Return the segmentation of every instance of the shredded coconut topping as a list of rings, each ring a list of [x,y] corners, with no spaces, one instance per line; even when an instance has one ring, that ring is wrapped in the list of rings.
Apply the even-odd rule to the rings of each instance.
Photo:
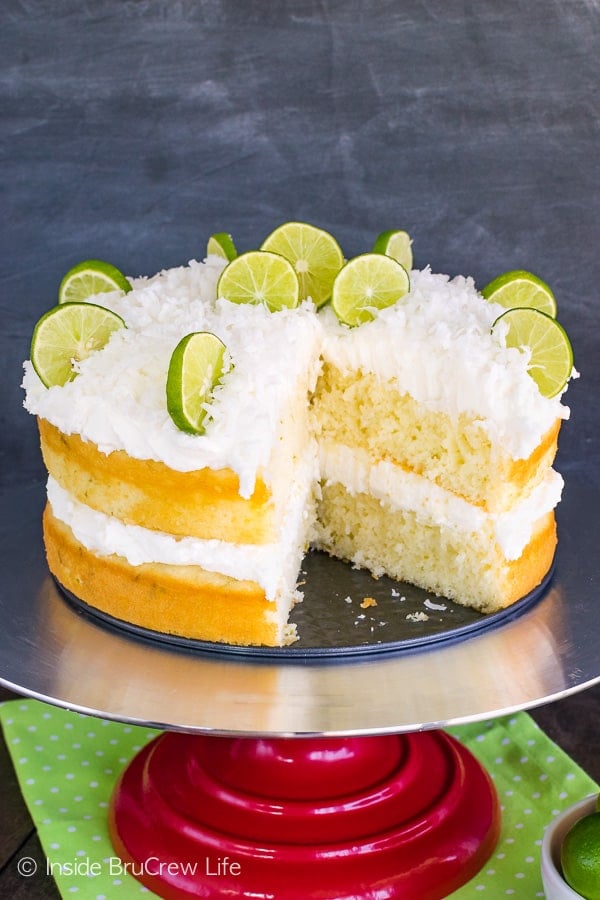
[[[205,262],[191,261],[188,266],[166,270],[150,278],[132,279],[132,292],[102,294],[102,303],[124,318],[128,328],[115,332],[105,347],[81,362],[79,376],[62,387],[44,388],[28,360],[24,367],[25,407],[32,413],[46,419],[66,434],[77,433],[106,453],[121,448],[134,458],[158,460],[179,471],[228,467],[239,475],[242,496],[249,496],[259,473],[268,479],[272,449],[289,426],[283,419],[300,380],[309,391],[317,379],[320,354],[344,370],[358,367],[387,379],[395,379],[419,401],[455,416],[464,411],[480,417],[492,440],[501,442],[514,459],[528,456],[555,420],[569,415],[559,398],[544,399],[527,373],[527,354],[504,346],[500,336],[489,331],[501,308],[480,298],[471,279],[432,274],[429,270],[411,272],[411,291],[394,306],[379,312],[375,320],[352,330],[340,324],[329,309],[317,314],[310,301],[295,309],[272,313],[260,305],[237,305],[216,297],[216,284],[225,261],[209,256]],[[206,434],[200,437],[181,433],[168,416],[165,399],[166,376],[171,353],[180,339],[192,331],[212,331],[225,342],[234,366],[214,393]]]

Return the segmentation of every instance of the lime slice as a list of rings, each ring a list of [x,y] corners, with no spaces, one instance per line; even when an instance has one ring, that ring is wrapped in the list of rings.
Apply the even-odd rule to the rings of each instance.
[[[556,301],[550,288],[543,281],[533,274],[523,270],[514,270],[503,274],[499,276],[484,287],[481,293],[489,301],[498,303],[508,309],[530,307],[545,313],[555,318],[557,311]]]
[[[180,430],[193,434],[203,434],[205,429],[203,423],[208,411],[207,406],[211,401],[213,389],[224,373],[226,366],[226,347],[216,335],[208,332],[196,332],[187,335],[179,342],[172,354],[167,375],[166,392],[168,412],[175,424]]]
[[[297,276],[291,263],[281,255],[258,250],[241,254],[228,264],[222,272],[217,285],[217,295],[235,303],[265,304],[271,311],[297,307],[299,300],[299,285]]]
[[[340,321],[352,327],[374,319],[374,310],[389,307],[408,292],[410,285],[408,273],[401,265],[389,256],[376,253],[368,253],[357,256],[348,261],[335,279],[332,296],[332,306]]]
[[[227,233],[222,232],[211,235],[207,243],[206,254],[218,256],[228,261],[235,259],[237,255],[237,251],[231,235]]]
[[[564,838],[561,848],[561,866],[564,877],[567,883],[578,895],[587,900],[600,900],[600,812],[595,812],[581,818],[572,825]]]
[[[573,354],[570,342],[562,326],[549,315],[538,310],[529,308],[515,308],[505,312],[493,323],[492,330],[501,323],[507,326],[506,345],[510,347],[529,348],[531,353],[528,370],[543,395],[550,398],[558,394],[570,378],[573,367]]]
[[[391,257],[401,264],[409,273],[413,265],[412,242],[408,233],[402,230],[388,230],[379,234],[374,244],[373,249],[373,253],[381,253]]]
[[[58,303],[73,302],[81,302],[92,296],[100,293],[116,291],[129,292],[132,288],[131,284],[119,269],[109,263],[98,260],[86,260],[71,268],[63,278],[59,287]]]
[[[74,378],[77,373],[74,364],[86,358],[96,351],[105,346],[113,332],[126,326],[124,320],[112,311],[91,303],[61,303],[43,315],[35,326],[31,346],[31,361],[40,379],[46,387],[63,385]]]
[[[261,249],[280,254],[292,263],[298,278],[301,301],[309,297],[318,308],[330,299],[334,280],[344,263],[343,253],[335,238],[326,231],[309,224],[300,222],[288,222],[275,229],[263,242]]]

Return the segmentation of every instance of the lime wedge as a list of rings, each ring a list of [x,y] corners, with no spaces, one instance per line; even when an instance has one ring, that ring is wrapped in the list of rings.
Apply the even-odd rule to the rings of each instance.
[[[113,332],[126,326],[123,319],[111,311],[95,304],[83,302],[59,304],[44,314],[37,323],[33,333],[30,356],[32,364],[40,379],[46,387],[63,385],[74,378],[77,373],[75,364],[105,346]]]
[[[59,287],[59,303],[83,301],[90,297],[100,293],[116,291],[129,292],[132,288],[130,283],[120,270],[111,264],[100,260],[86,260],[71,268],[63,278]]]
[[[542,395],[550,398],[558,394],[564,387],[571,375],[573,367],[573,352],[568,336],[561,325],[549,315],[536,309],[526,308],[513,308],[504,313],[493,323],[492,330],[502,323],[509,328],[506,335],[506,346],[520,348],[529,348],[531,355],[528,369],[529,373],[538,386]]]
[[[374,310],[385,308],[394,304],[409,291],[410,283],[408,274],[401,264],[390,257],[379,253],[368,253],[357,256],[348,261],[338,274],[333,285],[332,306],[340,321],[352,327],[374,319]]]
[[[326,231],[309,224],[300,222],[288,222],[275,229],[263,242],[261,250],[277,253],[289,260],[295,270],[300,285],[300,300],[311,298],[318,308],[330,299],[334,280],[344,263],[343,253],[335,238]]]
[[[193,434],[203,434],[205,429],[203,423],[208,411],[207,406],[211,401],[213,389],[224,373],[226,366],[226,348],[223,342],[214,334],[207,332],[194,332],[184,337],[178,344],[172,354],[168,371],[166,387],[167,407],[172,420],[180,430]]]
[[[237,255],[237,251],[231,235],[223,232],[212,234],[207,243],[206,254],[218,256],[228,261],[235,259]]]
[[[235,303],[265,304],[271,311],[297,307],[299,300],[299,285],[297,276],[291,263],[281,255],[258,250],[241,254],[228,264],[222,272],[217,285],[217,295]]]
[[[523,270],[513,270],[505,273],[497,277],[484,287],[481,293],[487,300],[498,303],[508,309],[530,307],[545,313],[555,318],[557,311],[556,301],[550,288],[543,281],[533,274]]]
[[[381,253],[391,257],[401,264],[409,273],[413,265],[412,242],[408,233],[402,230],[388,230],[379,234],[374,244],[373,249],[373,253]]]

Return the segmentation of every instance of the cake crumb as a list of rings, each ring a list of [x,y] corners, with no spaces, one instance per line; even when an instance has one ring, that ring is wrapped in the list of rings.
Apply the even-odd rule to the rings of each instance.
[[[437,604],[431,601],[428,597],[424,602],[425,607],[430,610],[435,611],[445,611],[448,607],[444,604]]]
[[[375,598],[369,596],[364,598],[360,604],[361,608],[365,609],[370,607],[377,606],[377,602]]]
[[[425,613],[420,611],[418,612],[411,613],[406,616],[406,620],[413,622],[424,622],[429,620],[429,616]]]

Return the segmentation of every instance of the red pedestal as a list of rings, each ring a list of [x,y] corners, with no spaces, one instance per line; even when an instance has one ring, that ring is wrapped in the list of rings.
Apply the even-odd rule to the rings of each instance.
[[[471,878],[491,855],[498,837],[500,818],[496,794],[487,773],[465,748],[441,731],[356,738],[310,738],[276,739],[228,738],[168,733],[157,738],[136,756],[118,783],[111,802],[110,827],[113,844],[132,875],[163,898],[244,898],[278,900],[441,900]]]

